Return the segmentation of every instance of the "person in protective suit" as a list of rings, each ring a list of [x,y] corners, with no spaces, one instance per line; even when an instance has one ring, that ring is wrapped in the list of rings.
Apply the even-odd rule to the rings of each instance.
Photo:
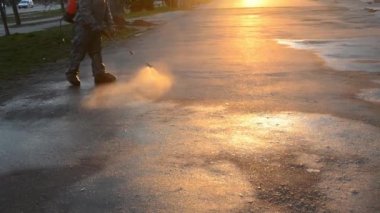
[[[74,36],[69,68],[66,73],[66,78],[73,86],[80,86],[79,71],[79,67],[87,52],[92,61],[92,68],[95,84],[110,83],[116,80],[115,76],[105,71],[105,67],[102,61],[101,48],[101,38],[102,34],[112,34],[115,32],[114,28],[108,0],[78,0],[74,24]]]

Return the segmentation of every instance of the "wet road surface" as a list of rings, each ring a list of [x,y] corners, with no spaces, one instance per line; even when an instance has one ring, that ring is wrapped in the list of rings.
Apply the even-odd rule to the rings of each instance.
[[[81,76],[83,84],[80,89],[70,88],[63,78],[64,68],[57,66],[47,67],[43,74],[30,77],[33,84],[8,91],[0,105],[0,212],[324,212],[378,212],[380,207],[377,199],[380,195],[380,118],[379,91],[380,85],[378,47],[367,42],[379,43],[379,22],[375,14],[316,2],[294,1],[260,5],[259,1],[242,1],[238,3],[225,0],[219,0],[190,12],[175,13],[170,21],[124,42],[116,42],[105,50],[104,59],[110,72],[118,73],[119,81],[110,86],[93,87],[89,61],[83,63]],[[331,56],[325,52],[332,45],[338,46]],[[356,65],[347,69],[344,65],[347,61]],[[153,68],[145,67],[146,63],[152,64]],[[356,61],[355,53],[361,57]],[[337,51],[343,46],[344,51]]]

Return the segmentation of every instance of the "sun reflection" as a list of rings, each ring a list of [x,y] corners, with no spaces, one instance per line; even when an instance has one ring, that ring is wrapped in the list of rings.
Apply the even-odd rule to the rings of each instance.
[[[279,114],[277,115],[244,115],[233,117],[233,121],[229,122],[233,124],[233,128],[230,128],[230,131],[228,135],[225,135],[232,144],[236,146],[242,147],[247,146],[249,147],[253,145],[257,147],[269,147],[271,144],[266,143],[269,132],[273,138],[275,134],[293,131],[294,126],[293,121],[289,115],[285,114]],[[226,121],[221,123],[227,123]]]
[[[245,1],[244,4],[245,7],[256,7],[261,5],[262,1],[263,0],[243,0]]]
[[[277,114],[235,114],[228,116],[228,109],[218,106],[201,106],[196,107],[193,106],[185,108],[190,110],[191,114],[195,113],[189,121],[188,127],[192,126],[198,131],[204,130],[207,134],[206,138],[215,141],[223,143],[224,147],[244,149],[270,148],[275,145],[281,144],[285,144],[289,142],[285,136],[290,132],[303,131],[303,122],[291,112],[285,112]]]
[[[312,6],[317,6],[321,4],[316,1],[306,0],[240,0],[233,3],[232,3],[234,7],[244,8],[263,7],[289,7]],[[226,3],[226,5],[231,5],[231,3]],[[222,4],[223,6],[223,2],[222,0]]]

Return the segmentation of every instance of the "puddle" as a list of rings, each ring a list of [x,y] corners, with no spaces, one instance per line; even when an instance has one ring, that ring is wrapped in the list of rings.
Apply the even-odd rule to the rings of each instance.
[[[288,46],[292,48],[298,49],[311,50],[326,62],[327,66],[340,71],[357,71],[376,72],[380,72],[380,38],[369,37],[367,38],[363,38],[328,40],[297,40],[277,39],[276,41],[280,44]]]
[[[138,208],[150,212],[160,211],[167,212],[169,208],[175,212],[234,212],[242,207],[252,195],[251,188],[244,176],[234,164],[224,161],[216,162],[210,165],[206,165],[200,160],[195,160],[190,162],[179,159],[172,159],[171,162],[163,162],[162,166],[151,168],[149,167],[142,170],[153,169],[155,175],[145,175],[135,179],[134,185],[144,192],[141,198],[143,203],[147,204]],[[147,165],[155,162],[146,161]],[[168,165],[171,171],[167,172]],[[164,207],[161,203],[165,203]]]
[[[127,134],[116,134],[115,142],[102,141],[107,153],[112,156],[105,169],[96,174],[100,177],[116,176],[121,182],[114,186],[118,197],[135,208],[150,211],[200,212],[204,211],[227,212],[236,212],[249,203],[266,202],[255,197],[255,183],[250,182],[250,175],[254,177],[258,173],[264,175],[268,168],[274,169],[273,178],[280,177],[290,183],[294,183],[294,176],[282,176],[286,174],[294,174],[288,169],[290,163],[305,165],[295,169],[299,181],[304,181],[305,173],[309,177],[323,175],[329,171],[335,175],[337,170],[340,175],[351,176],[350,185],[362,194],[371,192],[370,181],[363,182],[370,174],[359,171],[355,159],[359,159],[360,167],[365,170],[379,161],[379,147],[377,142],[380,135],[378,128],[358,122],[327,115],[292,112],[270,113],[231,113],[225,105],[197,105],[185,107],[172,103],[166,104],[150,102],[142,107],[138,105],[128,105],[126,112],[108,122],[102,118],[94,124],[84,120],[73,126],[71,121],[67,120],[60,123],[47,125],[41,120],[41,125],[47,126],[41,130],[40,126],[29,129],[28,134],[18,134],[22,127],[2,125],[0,130],[7,138],[1,155],[14,165],[31,166],[29,163],[17,162],[21,160],[40,163],[44,159],[61,159],[65,157],[64,153],[86,150],[87,144],[78,147],[78,136],[93,132],[93,128],[99,125],[112,129],[117,132],[127,129]],[[330,190],[338,190],[337,194],[329,194],[329,198],[347,207],[344,211],[357,208],[351,202],[354,197],[341,198],[342,191],[336,188],[341,183],[336,178],[332,178],[328,184]],[[80,182],[80,188],[85,187],[95,191],[104,190],[104,182],[98,181],[96,176]],[[244,165],[260,166],[255,170],[244,169]],[[271,196],[276,196],[277,190],[265,192]],[[92,145],[95,139],[88,135],[87,141]],[[256,180],[271,182],[263,177]],[[37,128],[40,134],[33,137]],[[22,141],[16,146],[14,141]],[[78,190],[77,186],[68,190]],[[28,140],[27,146],[21,143]],[[327,160],[330,167],[325,166]],[[26,151],[30,156],[24,156]],[[289,163],[287,159],[295,161]],[[268,202],[261,205],[268,206]],[[330,159],[331,154],[335,159]]]
[[[360,99],[370,102],[378,104],[380,104],[380,89],[378,88],[374,88],[372,89],[365,89],[361,90],[361,92],[356,96]]]
[[[229,113],[225,106],[196,106],[180,107],[174,104],[170,105],[153,105],[165,108],[161,110],[155,110],[154,113],[145,112],[143,118],[149,120],[149,124],[143,124],[147,128],[153,128],[162,135],[172,135],[172,139],[177,139],[185,143],[187,137],[192,141],[208,141],[195,153],[212,153],[207,148],[227,150],[254,151],[270,150],[275,147],[284,147],[298,145],[302,145],[313,146],[321,148],[328,146],[332,149],[343,151],[348,150],[359,143],[363,145],[359,148],[355,148],[355,152],[360,153],[361,151],[365,152],[369,146],[374,146],[377,144],[372,144],[376,137],[380,137],[376,128],[365,124],[344,119],[340,119],[330,115],[314,114],[307,114],[295,112],[289,112],[261,114],[249,114]],[[167,118],[166,112],[170,112],[171,119],[163,119],[159,115],[164,112],[163,117]],[[165,127],[160,127],[164,121]],[[201,144],[195,143],[196,146]],[[377,136],[374,136],[375,131]]]
[[[139,133],[147,137],[138,137],[139,143],[150,144],[149,140],[156,143],[148,148],[144,146],[143,153],[130,158],[143,159],[136,164],[141,171],[136,183],[137,187],[145,190],[143,194],[156,201],[166,200],[170,206],[176,203],[183,203],[187,205],[178,205],[178,210],[190,211],[205,208],[209,210],[230,210],[236,207],[233,203],[241,205],[241,199],[249,198],[255,205],[259,202],[253,194],[258,193],[255,186],[247,187],[248,182],[244,178],[244,171],[253,176],[252,180],[263,181],[273,181],[254,178],[258,175],[263,175],[267,168],[274,168],[273,178],[285,177],[283,181],[287,183],[297,191],[299,186],[295,183],[305,181],[305,176],[327,178],[316,181],[317,186],[325,189],[330,200],[329,205],[337,202],[345,206],[344,211],[352,209],[366,209],[359,202],[366,203],[366,197],[357,198],[341,195],[352,187],[364,194],[370,193],[372,181],[361,182],[365,179],[371,178],[373,174],[364,173],[357,169],[359,164],[361,169],[368,169],[379,161],[379,147],[377,142],[380,137],[380,133],[378,128],[358,122],[339,118],[330,115],[301,113],[297,112],[265,113],[229,113],[227,107],[218,105],[180,107],[175,105],[156,105],[157,109],[152,113],[144,113],[145,117],[139,118],[146,131]],[[343,187],[335,175],[351,176],[350,182]],[[125,156],[120,156],[115,164],[123,164]],[[155,209],[155,201],[147,205]],[[251,165],[254,170],[246,170]],[[231,179],[231,173],[237,178]],[[249,188],[254,191],[243,191]],[[331,209],[338,210],[333,205]],[[187,203],[190,199],[195,202]],[[338,185],[344,188],[339,190]],[[171,117],[173,119],[161,119]],[[136,131],[131,128],[130,132]],[[166,114],[169,110],[170,116]],[[220,203],[221,198],[224,202]],[[225,196],[229,197],[227,201]]]
[[[214,2],[215,5],[212,5],[214,8],[216,4],[219,9],[220,8],[229,8],[232,4],[232,8],[244,8],[265,7],[297,7],[314,6],[318,6],[321,4],[319,3],[314,1],[306,0],[238,0],[232,2],[228,1],[223,2],[223,1]]]

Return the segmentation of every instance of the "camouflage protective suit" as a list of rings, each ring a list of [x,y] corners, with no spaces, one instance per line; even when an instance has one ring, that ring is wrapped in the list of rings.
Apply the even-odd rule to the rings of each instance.
[[[96,76],[105,73],[105,67],[102,62],[101,47],[101,37],[102,31],[113,29],[113,23],[108,0],[78,0],[78,8],[75,20],[75,31],[69,69],[66,73],[67,76],[72,75],[77,75],[79,72],[79,67],[87,52],[92,61],[92,71],[94,76]]]

